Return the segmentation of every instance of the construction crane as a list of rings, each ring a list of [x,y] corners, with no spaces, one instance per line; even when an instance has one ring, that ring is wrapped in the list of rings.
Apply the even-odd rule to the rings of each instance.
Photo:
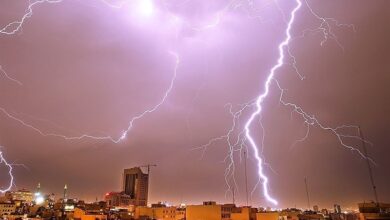
[[[150,172],[151,167],[157,167],[157,165],[155,164],[148,164],[139,166],[141,168],[147,168],[147,173],[149,176]]]

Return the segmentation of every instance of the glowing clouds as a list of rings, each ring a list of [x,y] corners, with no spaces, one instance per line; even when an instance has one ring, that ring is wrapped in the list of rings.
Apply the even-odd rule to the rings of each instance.
[[[152,0],[140,0],[135,4],[137,4],[136,9],[137,12],[140,16],[145,17],[149,17],[153,15],[155,10],[155,7]]]
[[[157,7],[154,0],[137,0],[130,3],[129,4],[129,12],[132,18],[142,23],[143,21],[147,21],[151,19],[156,17],[158,13]]]

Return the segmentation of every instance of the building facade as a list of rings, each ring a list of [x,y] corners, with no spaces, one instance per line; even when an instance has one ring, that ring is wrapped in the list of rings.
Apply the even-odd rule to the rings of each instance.
[[[1,202],[0,205],[0,219],[1,217],[1,216],[5,215],[9,215],[15,212],[16,210],[16,204],[14,203]]]
[[[133,167],[135,168],[126,169],[124,170],[123,179],[123,189],[124,194],[128,195],[133,201],[132,200],[133,205],[138,206],[146,206],[148,201],[148,187],[149,175],[142,172],[142,170],[138,167]]]
[[[5,194],[5,198],[9,201],[19,201],[27,203],[31,203],[33,200],[33,193],[25,189],[20,189],[22,190],[14,191],[7,191]]]

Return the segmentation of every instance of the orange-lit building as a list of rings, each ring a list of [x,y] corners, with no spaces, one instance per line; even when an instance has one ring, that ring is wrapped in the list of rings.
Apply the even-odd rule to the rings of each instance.
[[[237,207],[239,208],[234,208],[230,216],[231,220],[256,220],[256,217],[257,209],[249,207]]]
[[[256,213],[256,220],[279,220],[280,215],[279,214],[278,212],[258,212],[260,213]]]
[[[155,204],[151,206],[153,207],[140,206],[136,207],[135,212],[135,219],[146,219],[167,220],[184,220],[185,218],[185,209],[183,208],[172,207],[170,206],[168,207],[162,204]]]
[[[211,220],[230,220],[231,216],[231,212],[232,213],[235,206],[234,204],[226,204],[224,205],[216,204],[216,202],[208,201],[210,202],[205,202],[201,205],[190,205],[186,207],[186,220],[206,220],[204,219]]]
[[[16,205],[15,203],[5,202],[0,202],[0,219],[2,215],[9,215],[15,212],[16,210]]]
[[[89,211],[79,208],[75,208],[73,215],[73,219],[76,220],[106,220],[108,216],[102,213],[98,210],[94,211]]]

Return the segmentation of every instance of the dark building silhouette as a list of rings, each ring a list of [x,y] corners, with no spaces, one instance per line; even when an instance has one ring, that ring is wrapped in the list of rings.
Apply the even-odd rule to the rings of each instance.
[[[126,169],[124,170],[123,179],[123,190],[124,194],[129,196],[133,201],[133,204],[137,206],[145,206],[147,205],[148,195],[148,187],[149,175],[142,172],[142,170],[138,167],[133,167],[135,168]]]

